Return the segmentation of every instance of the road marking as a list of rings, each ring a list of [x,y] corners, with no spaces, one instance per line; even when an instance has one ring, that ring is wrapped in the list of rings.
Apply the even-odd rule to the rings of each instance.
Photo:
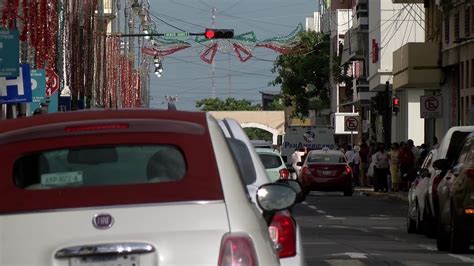
[[[431,245],[418,245],[418,247],[424,248],[424,249],[432,251],[437,251],[437,248],[435,246]]]
[[[311,205],[307,206],[312,209],[315,209],[316,211],[317,207]]]
[[[336,242],[303,242],[303,245],[332,245],[337,244]]]
[[[343,229],[350,228],[348,226],[336,225],[332,226],[329,227],[331,228],[339,228]]]
[[[394,227],[371,227],[372,229],[379,230],[398,230],[398,228]]]
[[[305,201],[303,201],[302,204],[307,205],[309,204]]]
[[[369,219],[374,220],[388,220],[391,218],[385,217],[369,217]]]
[[[365,253],[348,252],[344,253],[332,254],[329,256],[348,256],[353,259],[364,259],[368,257],[365,255],[369,255]]]
[[[335,266],[362,266],[367,265],[362,262],[356,259],[351,259],[347,260],[326,260],[324,261],[330,265]]]
[[[334,216],[328,215],[324,216],[327,218],[334,218]]]
[[[325,214],[326,212],[321,210],[317,210],[317,212],[321,214]]]
[[[449,256],[459,259],[464,262],[469,263],[474,263],[474,259],[469,258],[469,257],[458,255],[452,254],[448,254]]]
[[[366,233],[370,233],[371,231],[365,228],[355,228],[355,229]]]

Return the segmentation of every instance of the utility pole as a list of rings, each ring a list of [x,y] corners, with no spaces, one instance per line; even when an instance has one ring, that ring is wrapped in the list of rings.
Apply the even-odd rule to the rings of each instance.
[[[211,77],[212,81],[211,88],[211,94],[212,98],[214,98],[216,97],[215,84],[215,60],[212,60],[211,70]],[[215,28],[215,21],[217,8],[216,10],[215,6],[212,10],[212,28]]]
[[[384,130],[384,141],[386,145],[390,145],[391,143],[391,112],[392,114],[391,105],[391,99],[390,101],[391,96],[389,90],[389,81],[386,81],[385,87],[384,112],[384,119],[383,124]]]

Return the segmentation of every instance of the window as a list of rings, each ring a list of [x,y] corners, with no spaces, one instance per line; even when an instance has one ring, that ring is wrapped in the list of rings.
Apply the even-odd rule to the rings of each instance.
[[[461,118],[461,124],[464,125],[465,119],[464,120],[465,115],[463,111],[464,109],[464,97],[461,97],[460,100],[460,114],[461,112],[460,116],[461,114],[460,120]]]
[[[39,189],[73,187],[102,186],[134,184],[179,181],[184,177],[187,171],[184,157],[179,149],[173,146],[165,145],[151,145],[147,146],[138,145],[134,146],[118,146],[52,150],[30,154],[16,160],[13,171],[14,182],[17,187],[29,189]]]
[[[464,62],[461,62],[460,65],[460,89],[464,89]]]
[[[467,37],[469,36],[471,31],[470,27],[471,23],[471,9],[467,8],[466,10],[465,8],[465,19],[464,23],[465,27],[465,36]]]
[[[450,38],[450,19],[449,15],[446,15],[444,21],[444,33],[445,43],[449,44]]]
[[[465,78],[466,76],[465,81],[465,87],[466,89],[470,87],[470,61],[468,60],[467,59],[466,63]]]
[[[310,163],[346,163],[346,161],[345,156],[341,155],[333,154],[311,154],[309,157],[307,162]]]
[[[282,162],[279,156],[278,155],[264,154],[259,154],[259,156],[266,170],[267,169],[277,168],[280,167],[282,164]]]
[[[471,62],[471,87],[474,88],[474,59],[472,59]],[[473,19],[474,21],[474,18]]]
[[[454,16],[454,39],[455,41],[459,39],[460,37],[460,28],[459,30],[460,24],[460,15],[458,11]]]

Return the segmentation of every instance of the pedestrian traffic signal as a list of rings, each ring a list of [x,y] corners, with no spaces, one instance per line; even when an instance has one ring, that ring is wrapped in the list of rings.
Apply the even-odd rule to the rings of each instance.
[[[399,111],[399,98],[393,98],[392,101],[392,110],[396,115]]]
[[[204,35],[205,35],[206,39],[229,39],[234,37],[234,30],[232,29],[214,29],[206,28]]]

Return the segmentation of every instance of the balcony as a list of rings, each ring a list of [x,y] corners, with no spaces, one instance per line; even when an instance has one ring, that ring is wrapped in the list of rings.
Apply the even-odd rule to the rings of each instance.
[[[368,46],[368,33],[358,31],[357,29],[351,28],[345,35],[344,40],[344,44],[341,59],[342,64],[346,63],[350,61],[359,60],[364,60],[366,55],[369,53],[366,50]]]
[[[440,46],[435,43],[407,43],[393,53],[393,88],[396,89],[409,88],[432,89],[438,89],[441,81],[441,70],[439,64]]]

